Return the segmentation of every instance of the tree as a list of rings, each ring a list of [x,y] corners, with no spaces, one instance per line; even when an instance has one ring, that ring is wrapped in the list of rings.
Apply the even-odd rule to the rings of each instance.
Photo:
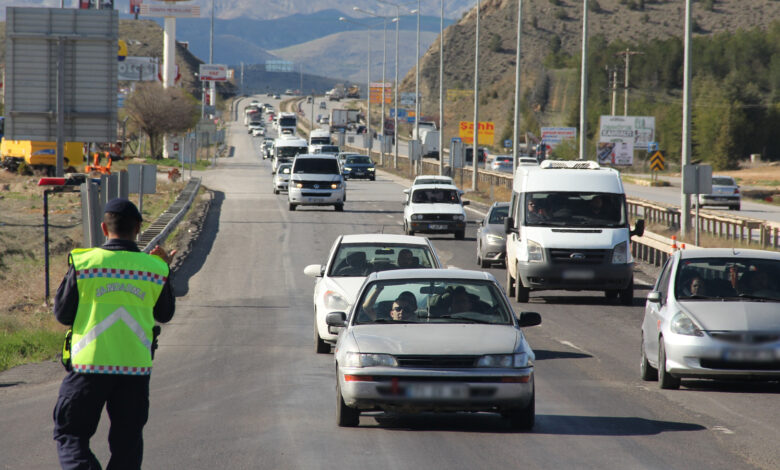
[[[129,95],[125,102],[125,110],[127,114],[135,123],[149,138],[152,157],[159,160],[162,156],[162,136],[167,134],[183,132],[193,127],[197,122],[199,115],[198,106],[194,99],[179,88],[164,88],[158,83],[144,83],[137,86],[135,91]]]

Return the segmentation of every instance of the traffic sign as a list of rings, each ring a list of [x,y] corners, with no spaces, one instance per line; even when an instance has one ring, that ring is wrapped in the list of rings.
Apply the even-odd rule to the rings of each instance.
[[[511,148],[512,146],[512,140],[510,139],[506,139],[503,144],[504,148]]]
[[[665,167],[665,158],[662,151],[658,150],[650,156],[650,169],[654,171],[663,171]]]

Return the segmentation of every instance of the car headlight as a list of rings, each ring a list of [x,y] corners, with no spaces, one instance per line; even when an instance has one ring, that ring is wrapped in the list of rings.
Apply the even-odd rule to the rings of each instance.
[[[299,182],[295,184],[297,188],[303,188],[303,184],[300,182]]]
[[[423,219],[423,215],[421,214],[415,214],[411,216],[412,220],[421,220]]]
[[[542,246],[538,243],[531,240],[527,240],[528,262],[543,262],[543,251]]]
[[[344,367],[351,367],[355,368],[366,367],[378,367],[382,366],[387,367],[397,367],[397,360],[391,355],[383,354],[349,352],[345,355]]]
[[[332,183],[331,186],[332,189],[336,189],[340,188],[341,184],[339,183]]]
[[[628,249],[628,245],[626,241],[617,244],[613,249],[613,253],[612,262],[614,264],[623,264],[627,263],[628,255],[627,256]]]
[[[696,325],[689,316],[679,311],[672,319],[670,324],[670,328],[673,333],[690,336],[703,336],[703,332]]]
[[[454,218],[454,220],[459,221],[463,221],[465,220],[465,216],[463,215],[455,215]]]
[[[350,167],[344,167],[344,170],[347,171],[352,171],[352,168]]]
[[[487,237],[488,242],[499,242],[505,239],[504,238],[504,237],[500,235],[491,234],[487,234],[486,239]]]
[[[374,167],[368,167],[367,170],[368,171],[372,172],[376,170],[375,169]]]
[[[486,355],[479,358],[476,364],[476,367],[490,368],[525,368],[533,365],[529,359],[528,354],[523,352],[524,353]]]
[[[323,295],[324,304],[327,310],[332,311],[345,311],[349,309],[349,303],[339,294],[334,291],[328,290]]]

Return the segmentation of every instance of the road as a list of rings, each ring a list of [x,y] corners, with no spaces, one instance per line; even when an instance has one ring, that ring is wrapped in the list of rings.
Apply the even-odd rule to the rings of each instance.
[[[536,355],[537,425],[533,433],[512,433],[498,416],[487,414],[429,414],[409,416],[362,415],[359,429],[337,428],[333,356],[314,354],[312,303],[313,280],[303,275],[304,265],[322,262],[338,234],[369,232],[402,233],[400,194],[404,181],[380,172],[376,182],[349,181],[349,199],[342,214],[327,208],[304,207],[289,213],[284,195],[273,195],[269,163],[255,156],[259,139],[250,137],[241,124],[232,124],[230,137],[234,152],[215,169],[202,173],[204,183],[216,195],[202,235],[176,278],[177,314],[163,329],[151,384],[151,417],[145,431],[145,468],[317,469],[414,468],[439,469],[507,468],[650,469],[713,469],[776,468],[780,457],[780,407],[776,406],[780,385],[733,382],[684,381],[681,391],[663,391],[638,379],[641,300],[632,307],[613,305],[597,294],[556,292],[532,294],[530,303],[514,308],[541,312],[544,324],[526,331]],[[0,373],[0,469],[56,468],[56,451],[51,436],[51,413],[63,372],[53,363]],[[432,239],[447,266],[475,268],[475,226],[470,224],[465,241],[448,236]],[[107,419],[105,415],[92,444],[97,457],[107,462]],[[48,374],[34,381],[25,372],[36,368]],[[646,284],[636,287],[639,298],[648,291]],[[503,280],[503,268],[489,270]]]

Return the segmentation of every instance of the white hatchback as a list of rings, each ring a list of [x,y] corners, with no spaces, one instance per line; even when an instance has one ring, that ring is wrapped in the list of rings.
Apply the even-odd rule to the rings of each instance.
[[[306,266],[303,273],[317,279],[314,290],[313,303],[315,316],[314,335],[317,353],[330,353],[330,344],[336,343],[337,333],[329,329],[325,321],[326,314],[333,311],[348,311],[366,277],[373,272],[401,269],[432,268],[441,268],[441,262],[428,238],[374,233],[372,234],[344,235],[337,238],[330,251],[325,265],[317,264]]]

